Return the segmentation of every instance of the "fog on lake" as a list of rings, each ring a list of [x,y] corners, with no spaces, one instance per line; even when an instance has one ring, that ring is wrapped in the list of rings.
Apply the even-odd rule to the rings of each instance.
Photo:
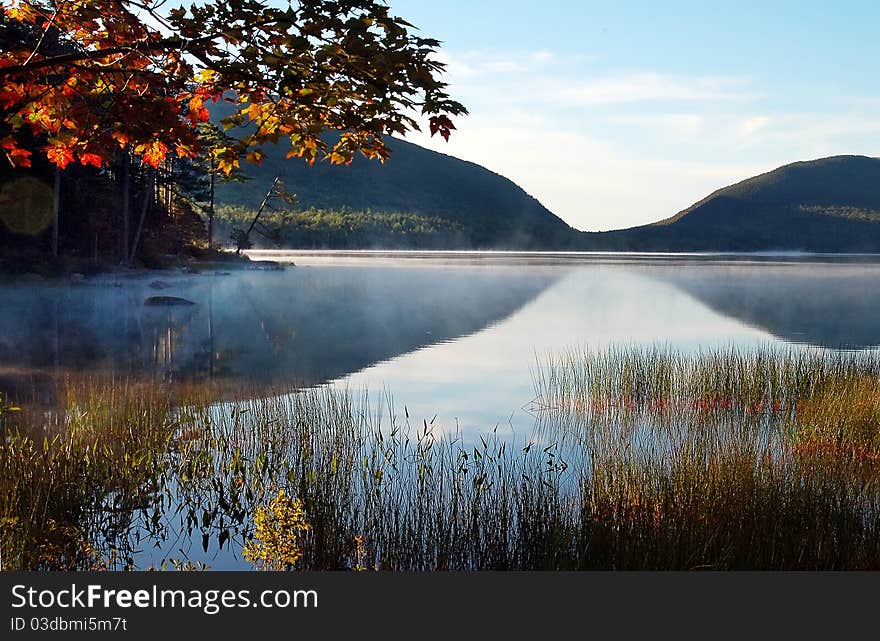
[[[534,394],[531,371],[542,357],[574,347],[599,347],[611,344],[660,344],[686,350],[715,346],[789,343],[810,348],[870,349],[880,344],[880,291],[874,286],[880,273],[880,262],[869,257],[620,255],[415,252],[257,252],[255,256],[295,264],[283,270],[251,270],[228,273],[104,275],[75,283],[12,283],[0,285],[0,389],[13,396],[31,394],[53,378],[68,372],[159,377],[166,382],[211,379],[235,387],[260,385],[280,392],[325,384],[392,394],[396,406],[418,417],[435,418],[441,429],[479,432],[497,426],[526,431],[532,426],[528,405]],[[194,305],[145,306],[147,298],[161,295],[184,298]]]

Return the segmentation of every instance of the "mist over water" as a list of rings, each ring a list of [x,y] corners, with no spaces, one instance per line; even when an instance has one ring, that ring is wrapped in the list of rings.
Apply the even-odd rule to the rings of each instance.
[[[825,263],[794,262],[745,267],[733,265],[717,266],[705,274],[690,270],[657,270],[654,275],[658,281],[671,284],[717,312],[770,333],[781,341],[835,349],[871,349],[880,345],[880,329],[876,320],[880,317],[880,294],[877,287],[880,271],[879,264]]]
[[[511,314],[558,278],[558,274],[546,272],[523,273],[510,269],[488,270],[397,268],[382,265],[361,270],[331,264],[320,268],[299,267],[278,271],[98,277],[76,284],[0,285],[0,372],[19,387],[39,378],[70,372],[159,377],[168,381],[207,379],[286,388],[317,385],[426,345],[451,340],[484,328]],[[181,298],[192,305],[150,306],[146,300],[156,296]]]
[[[296,262],[283,270],[265,269],[227,273],[106,275],[79,282],[0,283],[0,391],[11,397],[48,396],[55,380],[68,375],[153,377],[171,383],[210,380],[221,385],[230,401],[263,389],[265,394],[283,395],[305,387],[327,386],[347,390],[384,414],[382,426],[429,427],[434,437],[453,437],[465,448],[493,429],[505,443],[552,445],[559,435],[541,430],[534,405],[536,369],[550,357],[573,349],[660,345],[687,352],[713,347],[789,345],[797,349],[872,349],[880,344],[878,323],[880,260],[861,258],[597,255],[430,252],[294,252],[254,254],[254,258]],[[213,537],[203,549],[200,538],[169,517],[167,533],[157,538],[139,524],[134,529],[136,566],[145,568],[179,555],[217,569],[247,568],[238,548],[219,545]],[[144,303],[153,296],[180,297],[192,305],[154,306]],[[170,516],[182,510],[174,484],[165,489],[172,501],[164,508]],[[210,411],[228,414],[232,405],[219,404]]]
[[[475,434],[497,427],[523,435],[532,429],[533,369],[547,355],[569,349],[617,344],[661,344],[688,351],[710,346],[753,345],[782,342],[813,348],[870,349],[880,344],[878,261],[808,257],[650,256],[447,252],[257,252],[253,258],[297,262],[282,271],[256,270],[230,273],[110,275],[75,283],[0,284],[0,390],[14,396],[30,395],[65,373],[156,377],[164,381],[213,380],[233,388],[264,387],[280,392],[324,384],[393,398],[395,412],[409,414],[415,423],[433,419],[437,432]],[[150,296],[176,296],[195,303],[187,306],[145,306]]]

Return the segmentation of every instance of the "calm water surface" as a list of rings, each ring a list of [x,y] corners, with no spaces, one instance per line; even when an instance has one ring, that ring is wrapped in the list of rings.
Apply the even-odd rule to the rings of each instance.
[[[95,277],[78,283],[0,283],[0,390],[12,395],[32,394],[57,376],[73,372],[149,375],[172,381],[212,379],[231,386],[269,386],[280,394],[301,387],[327,385],[393,397],[395,413],[407,412],[415,423],[434,419],[435,433],[459,433],[466,438],[494,429],[526,440],[535,423],[529,405],[534,396],[532,374],[539,360],[568,349],[619,344],[661,344],[684,350],[715,346],[791,343],[805,349],[872,349],[880,344],[880,257],[631,255],[362,252],[254,252],[252,257],[296,264],[283,270]],[[242,567],[240,558],[215,552],[202,558],[214,568]],[[195,304],[157,308],[144,304],[149,296],[177,296]]]
[[[820,257],[546,254],[426,252],[254,252],[252,257],[296,264],[283,271],[105,276],[73,284],[0,284],[0,390],[22,394],[61,372],[82,372],[157,375],[167,380],[212,379],[236,385],[271,386],[279,391],[326,384],[393,395],[395,404],[448,430],[484,431],[497,425],[526,431],[532,424],[527,408],[534,395],[531,371],[544,356],[577,347],[617,344],[663,344],[687,350],[713,346],[789,343],[815,348],[870,349],[880,344],[880,257]],[[146,298],[159,295],[183,297],[196,304],[182,307],[145,307]]]

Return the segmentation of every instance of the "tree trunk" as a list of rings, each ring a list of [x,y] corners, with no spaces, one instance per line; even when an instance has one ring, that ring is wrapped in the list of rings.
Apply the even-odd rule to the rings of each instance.
[[[259,220],[265,208],[268,204],[281,177],[277,176],[276,175],[270,188],[260,206],[246,233],[246,237],[248,238]]]
[[[131,251],[128,262],[130,264],[134,261],[138,248],[143,228],[144,222],[152,201],[153,184],[155,179],[155,170],[147,170],[148,175],[147,182],[143,190],[143,199],[141,212],[137,228],[132,245]]]
[[[121,245],[122,263],[127,266],[130,254],[130,175],[129,158],[128,149],[123,150],[122,167],[122,232]]]
[[[60,197],[61,171],[60,167],[56,166],[54,176],[53,220],[52,243],[52,252],[53,258],[58,258],[59,242],[59,217]]]
[[[208,226],[207,231],[208,247],[209,251],[213,245],[213,232],[215,200],[215,174],[214,159],[212,155],[210,162],[210,191],[208,217]]]
[[[167,179],[166,200],[165,207],[170,217],[172,213],[173,201],[173,182],[174,178],[173,169],[173,160],[171,160],[166,162],[167,170]]]

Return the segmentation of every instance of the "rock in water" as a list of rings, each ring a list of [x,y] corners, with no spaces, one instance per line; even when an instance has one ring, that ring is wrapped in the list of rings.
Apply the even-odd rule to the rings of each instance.
[[[165,282],[159,280],[155,280],[149,284],[149,287],[153,289],[162,290],[171,287],[171,285]]]
[[[285,265],[275,261],[262,260],[260,261],[252,261],[251,265],[251,269],[269,271],[285,271]],[[288,265],[293,266],[293,263],[288,263]]]
[[[191,306],[197,304],[192,301],[182,298],[171,296],[152,296],[145,300],[144,305],[149,306]]]

